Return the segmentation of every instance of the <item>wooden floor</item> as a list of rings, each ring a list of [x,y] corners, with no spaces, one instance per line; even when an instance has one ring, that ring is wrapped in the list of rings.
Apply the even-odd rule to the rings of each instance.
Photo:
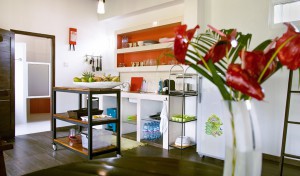
[[[61,147],[59,147],[57,151],[53,151],[51,142],[52,144],[51,132],[44,132],[40,133],[18,136],[15,138],[14,149],[12,150],[5,151],[4,155],[6,164],[7,172],[8,176],[16,176],[51,167],[74,162],[88,160],[73,152]],[[213,159],[208,157],[202,158],[195,152],[195,148],[192,148],[181,151],[176,149],[170,151],[148,145],[147,145],[122,152],[123,157],[132,156],[140,156],[163,157],[167,157],[193,161],[198,162],[202,162],[214,164],[222,168],[223,164],[223,161]],[[278,163],[270,161],[264,160],[263,167],[262,176],[277,176],[279,167]],[[291,166],[287,165],[284,170],[284,176],[300,176],[300,167]],[[116,155],[112,153],[99,156],[98,158],[109,157]]]

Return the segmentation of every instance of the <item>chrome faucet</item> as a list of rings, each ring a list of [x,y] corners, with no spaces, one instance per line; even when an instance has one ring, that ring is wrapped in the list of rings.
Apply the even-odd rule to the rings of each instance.
[[[128,82],[124,82],[121,86],[121,90],[124,91],[129,92],[130,90],[130,83]]]

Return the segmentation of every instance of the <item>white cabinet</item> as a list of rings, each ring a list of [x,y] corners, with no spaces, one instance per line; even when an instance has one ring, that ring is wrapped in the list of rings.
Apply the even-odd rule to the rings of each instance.
[[[151,93],[133,93],[121,92],[121,112],[120,116],[121,120],[121,136],[132,139],[140,142],[140,141],[149,143],[153,145],[167,149],[168,148],[167,139],[167,133],[159,139],[155,140],[148,140],[144,138],[143,128],[145,123],[154,122],[159,122],[159,120],[154,120],[148,116],[156,114],[161,112],[163,103],[164,101],[168,101],[168,95],[162,95]],[[100,108],[104,110],[103,113],[107,114],[107,108],[112,108],[116,107],[116,97],[112,95],[99,95],[100,102],[104,102],[105,103],[99,104]],[[132,120],[128,120],[128,117],[136,115],[136,121]]]

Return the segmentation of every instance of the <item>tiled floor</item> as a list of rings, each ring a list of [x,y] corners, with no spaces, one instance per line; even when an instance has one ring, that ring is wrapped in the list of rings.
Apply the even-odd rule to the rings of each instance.
[[[15,130],[16,136],[27,134],[38,133],[38,132],[51,131],[51,123],[50,119],[51,115],[52,114],[46,113],[42,114],[30,114],[30,116],[27,123],[17,124],[16,123]]]

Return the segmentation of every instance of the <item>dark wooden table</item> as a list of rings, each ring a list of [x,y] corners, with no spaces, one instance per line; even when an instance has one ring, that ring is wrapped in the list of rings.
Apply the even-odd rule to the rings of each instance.
[[[93,175],[117,175],[134,176],[167,175],[174,176],[178,175],[183,176],[193,175],[198,176],[222,176],[222,168],[212,165],[208,165],[206,164],[169,158],[142,157],[122,157],[120,158],[114,157],[112,158],[99,159],[90,161],[74,163],[51,168],[27,174],[27,176],[41,176],[39,175],[48,176],[61,176],[70,175],[74,176]]]
[[[3,151],[6,150],[13,149],[13,145],[0,140],[0,175],[2,176],[6,176],[6,170],[5,166],[4,157]]]

